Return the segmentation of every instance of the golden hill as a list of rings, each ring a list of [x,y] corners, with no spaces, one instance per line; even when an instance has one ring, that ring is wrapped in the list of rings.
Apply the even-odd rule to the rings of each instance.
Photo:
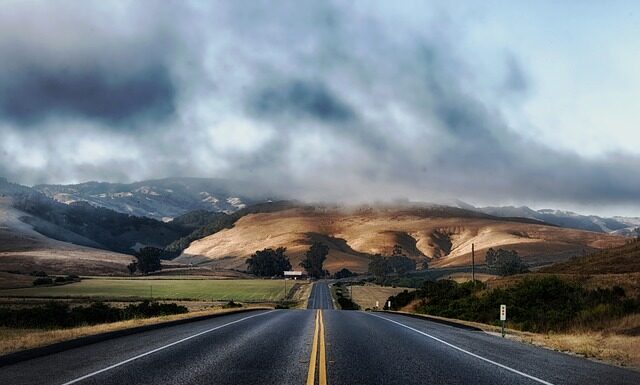
[[[561,262],[542,269],[543,272],[570,274],[609,274],[632,273],[640,273],[640,238],[627,241],[624,245],[597,251],[591,254],[581,256],[577,256],[567,261]]]
[[[419,263],[427,259],[432,267],[462,266],[470,263],[471,244],[475,243],[478,264],[484,262],[484,251],[491,247],[501,247],[517,250],[528,263],[539,264],[565,260],[575,255],[599,249],[624,244],[624,238],[598,233],[555,227],[524,219],[497,218],[460,209],[440,207],[404,208],[363,208],[350,210],[335,208],[302,207],[269,213],[260,213],[247,215],[238,220],[233,227],[193,242],[176,261],[188,263],[204,263],[223,268],[245,269],[245,261],[255,250],[285,246],[295,268],[311,243],[318,240],[327,244],[331,250],[324,267],[333,272],[345,267],[353,271],[361,272],[366,271],[370,256],[377,253],[390,254],[395,243],[401,245],[406,254]]]

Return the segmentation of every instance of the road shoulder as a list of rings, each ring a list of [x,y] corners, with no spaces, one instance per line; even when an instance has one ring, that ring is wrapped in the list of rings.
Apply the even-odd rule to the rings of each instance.
[[[17,339],[13,345],[15,350],[0,356],[0,367],[35,358],[115,338],[167,327],[214,318],[227,315],[262,310],[271,310],[271,307],[251,307],[239,309],[220,309],[190,313],[180,315],[157,317],[133,320],[68,329],[44,331],[41,339],[35,338],[25,335],[23,340]]]

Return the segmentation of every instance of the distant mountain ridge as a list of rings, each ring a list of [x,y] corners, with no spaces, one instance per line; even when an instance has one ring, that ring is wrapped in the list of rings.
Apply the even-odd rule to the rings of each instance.
[[[563,227],[611,234],[630,237],[636,237],[640,236],[640,218],[636,217],[602,217],[594,215],[584,215],[569,211],[548,209],[535,210],[525,206],[499,206],[477,207],[461,202],[457,202],[459,207],[480,212],[498,217],[517,217],[533,219]]]
[[[65,204],[48,197],[36,189],[11,183],[4,179],[0,179],[0,197],[2,201],[1,206],[13,209],[26,214],[19,218],[23,222],[29,224],[33,230],[49,238],[65,242],[124,253],[132,253],[139,248],[145,246],[153,246],[161,248],[193,231],[197,224],[192,225],[180,222],[172,223],[166,223],[149,217],[129,215],[102,207],[97,207],[85,201],[76,201]]]
[[[68,204],[74,202],[83,201],[97,207],[107,208],[122,213],[138,216],[142,216],[166,221],[195,210],[204,210],[215,212],[232,213],[255,203],[267,200],[267,196],[253,193],[250,184],[222,179],[180,177],[127,183],[89,182],[70,185],[57,185],[49,184],[37,185],[33,188],[59,202]]]

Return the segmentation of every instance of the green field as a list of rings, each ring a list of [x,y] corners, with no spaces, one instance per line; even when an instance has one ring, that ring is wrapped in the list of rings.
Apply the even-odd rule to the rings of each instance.
[[[123,279],[94,278],[90,279],[84,279],[80,282],[65,285],[49,287],[40,287],[4,290],[0,290],[0,296],[39,297],[69,297],[114,298],[145,298],[187,300],[187,299],[200,300],[270,301],[278,300],[283,297],[284,289],[282,280],[234,280],[158,279],[153,280],[143,279]]]

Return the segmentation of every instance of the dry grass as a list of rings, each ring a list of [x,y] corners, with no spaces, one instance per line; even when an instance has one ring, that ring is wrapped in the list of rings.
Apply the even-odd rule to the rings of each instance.
[[[356,303],[363,309],[369,308],[373,309],[376,305],[377,300],[381,309],[389,297],[397,294],[405,290],[414,290],[414,289],[386,287],[371,284],[367,284],[363,286],[356,285],[352,286],[353,300]],[[349,290],[347,286],[345,290]]]
[[[395,244],[400,244],[407,255],[418,260],[435,256],[442,256],[432,261],[434,267],[469,265],[471,246],[473,242],[480,257],[488,247],[506,247],[517,250],[528,262],[547,262],[565,259],[582,252],[624,243],[624,238],[603,234],[522,222],[465,216],[457,212],[448,215],[423,209],[376,209],[351,211],[336,209],[296,209],[247,215],[238,220],[233,227],[196,241],[178,258],[178,262],[207,262],[219,268],[245,269],[245,259],[258,249],[285,246],[292,263],[295,267],[313,241],[320,241],[330,246],[330,253],[324,265],[329,271],[336,271],[344,267],[357,272],[366,271],[370,255],[378,253],[389,254]]]
[[[66,329],[47,330],[37,329],[24,329],[0,328],[0,355],[2,355],[21,350],[45,346],[55,343],[74,339],[91,335],[148,325],[212,314],[222,314],[237,311],[237,309],[225,309],[217,308],[183,314],[142,319],[136,319],[112,323],[78,327]],[[267,307],[255,307],[262,308],[268,309]]]
[[[296,291],[293,296],[293,300],[298,302],[296,308],[301,309],[307,309],[309,297],[311,293],[312,285],[309,281],[303,282],[305,281],[296,283],[298,286]]]
[[[35,277],[29,275],[21,274],[15,274],[4,272],[0,272],[0,289],[8,289],[26,287],[31,287],[33,281]]]

